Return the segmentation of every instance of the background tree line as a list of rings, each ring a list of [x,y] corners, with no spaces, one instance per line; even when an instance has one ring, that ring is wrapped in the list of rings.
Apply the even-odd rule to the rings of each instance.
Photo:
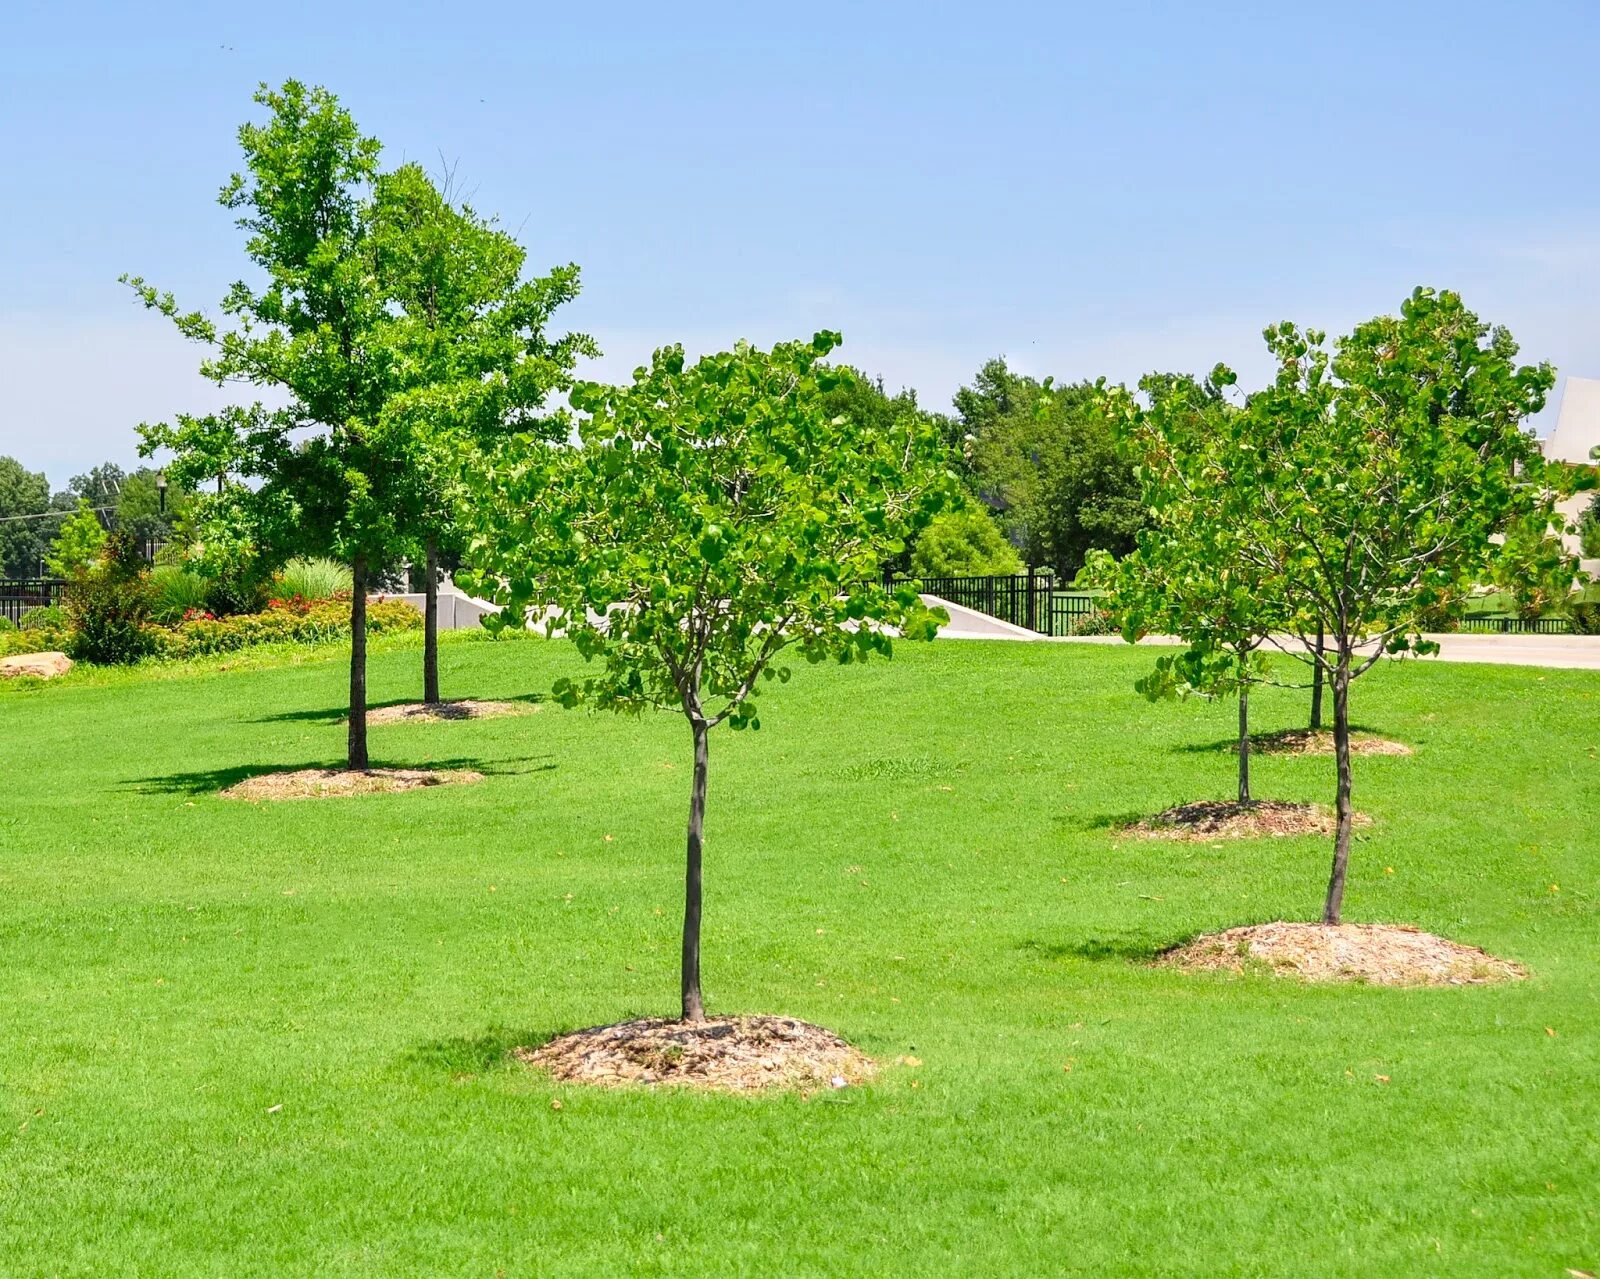
[[[52,493],[47,475],[30,471],[16,458],[0,455],[0,576],[33,577],[44,571],[65,525],[76,515],[87,510],[105,533],[123,531],[138,541],[170,541],[191,507],[192,495],[170,484],[163,512],[155,467],[141,466],[130,471],[109,460],[71,479],[65,489]]]

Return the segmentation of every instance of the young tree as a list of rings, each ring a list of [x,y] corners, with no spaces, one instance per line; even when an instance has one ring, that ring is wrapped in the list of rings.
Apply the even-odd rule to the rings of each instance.
[[[478,458],[501,436],[522,431],[564,440],[570,425],[567,415],[541,413],[550,393],[569,388],[578,355],[599,355],[593,340],[582,334],[547,339],[544,331],[555,309],[578,295],[578,269],[570,263],[536,279],[523,280],[526,253],[514,238],[464,205],[458,205],[419,166],[410,163],[377,179],[372,221],[375,268],[397,312],[389,337],[399,355],[397,384],[386,403],[378,429],[387,451],[405,460],[401,472],[409,483],[408,527],[422,554],[425,582],[424,702],[440,702],[437,649],[439,558],[441,548],[459,553],[461,540],[457,519],[464,458]]]
[[[781,344],[766,352],[747,345],[687,365],[681,346],[660,349],[627,387],[578,384],[570,398],[581,414],[581,448],[553,448],[522,438],[502,448],[495,471],[479,478],[477,528],[469,550],[480,588],[505,605],[499,625],[520,627],[530,608],[545,608],[598,671],[584,680],[557,684],[560,700],[634,712],[659,706],[683,713],[692,734],[693,768],[687,836],[681,994],[684,1020],[703,1020],[700,968],[702,856],[710,732],[721,723],[758,729],[757,681],[789,676],[774,660],[791,647],[813,663],[830,657],[845,662],[890,652],[890,627],[911,638],[931,638],[938,623],[909,588],[884,589],[878,568],[944,501],[952,484],[934,428],[914,415],[901,415],[880,428],[828,410],[825,396],[854,374],[821,363],[840,339],[822,332],[809,343]]]
[[[77,510],[65,519],[46,557],[46,567],[54,577],[70,578],[87,569],[99,560],[107,539],[107,534],[101,517],[86,499],[80,498]]]
[[[1517,346],[1506,329],[1484,325],[1453,292],[1418,288],[1399,311],[1361,324],[1329,354],[1323,335],[1284,322],[1264,334],[1279,370],[1275,381],[1227,419],[1226,445],[1214,454],[1219,489],[1228,497],[1219,519],[1237,532],[1240,551],[1253,572],[1274,581],[1297,641],[1285,649],[1328,675],[1332,699],[1337,777],[1335,847],[1322,921],[1340,922],[1351,840],[1350,684],[1386,655],[1431,650],[1421,633],[1428,612],[1474,583],[1492,580],[1506,544],[1552,524],[1559,482],[1523,422],[1541,407],[1554,378],[1549,365],[1517,365]]]
[[[1285,619],[1273,578],[1250,559],[1238,529],[1224,516],[1230,499],[1225,463],[1218,455],[1229,435],[1228,419],[1241,410],[1225,400],[1215,382],[1157,374],[1140,382],[1150,404],[1144,408],[1121,386],[1105,392],[1103,410],[1119,427],[1125,450],[1134,463],[1148,517],[1135,550],[1118,563],[1102,551],[1090,561],[1090,580],[1110,588],[1109,604],[1130,643],[1149,633],[1173,634],[1188,642],[1185,651],[1159,656],[1154,671],[1137,682],[1136,689],[1152,700],[1194,694],[1209,696],[1238,695],[1238,803],[1250,803],[1249,687],[1267,677],[1261,648]]]

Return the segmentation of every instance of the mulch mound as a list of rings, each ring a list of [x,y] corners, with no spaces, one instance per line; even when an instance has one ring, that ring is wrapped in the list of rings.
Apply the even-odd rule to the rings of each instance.
[[[1336,821],[1334,811],[1322,805],[1276,801],[1202,801],[1172,808],[1123,828],[1126,834],[1149,839],[1202,840],[1333,833]],[[1353,824],[1366,825],[1372,821],[1365,814],[1353,814]]]
[[[1306,755],[1331,755],[1336,752],[1332,730],[1292,729],[1251,736],[1251,751],[1255,754]],[[1413,748],[1403,743],[1369,734],[1352,733],[1350,747],[1352,755],[1374,755],[1407,756],[1414,754]],[[1236,743],[1232,749],[1236,754],[1238,748]]]
[[[500,716],[527,713],[537,710],[537,706],[519,702],[487,701],[464,699],[431,703],[420,702],[380,707],[367,711],[367,721],[369,725],[415,722],[439,722],[491,718]]]
[[[360,795],[404,791],[450,784],[471,784],[483,780],[484,774],[470,770],[376,769],[360,771],[332,769],[306,769],[260,775],[246,779],[222,790],[222,797],[250,800],[293,800]]]
[[[1378,985],[1463,985],[1522,979],[1527,974],[1521,966],[1474,947],[1466,946],[1411,927],[1373,924],[1329,925],[1282,921],[1230,929],[1219,933],[1201,936],[1160,956],[1156,964],[1188,971],[1243,971],[1265,967],[1274,974],[1310,982],[1361,982]]]
[[[600,1085],[661,1084],[743,1092],[772,1088],[839,1088],[865,1081],[876,1068],[872,1060],[830,1031],[792,1018],[772,1016],[713,1017],[697,1024],[663,1018],[641,1019],[568,1033],[536,1048],[515,1048],[516,1059],[544,1069],[560,1081]]]

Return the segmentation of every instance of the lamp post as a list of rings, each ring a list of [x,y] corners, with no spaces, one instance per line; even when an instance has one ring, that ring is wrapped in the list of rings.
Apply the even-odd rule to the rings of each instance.
[[[156,473],[155,484],[158,492],[159,512],[164,515],[166,511],[166,502],[168,482],[164,469]]]

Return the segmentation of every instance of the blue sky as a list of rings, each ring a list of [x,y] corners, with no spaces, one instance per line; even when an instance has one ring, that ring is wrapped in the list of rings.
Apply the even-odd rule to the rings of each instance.
[[[133,460],[133,424],[215,404],[220,393],[194,376],[195,354],[135,305],[115,277],[135,270],[196,305],[213,305],[243,268],[239,235],[213,197],[236,162],[234,133],[257,82],[296,77],[333,88],[394,160],[450,161],[478,205],[520,232],[533,264],[580,263],[585,294],[562,318],[597,337],[606,354],[591,374],[622,377],[655,346],[680,339],[693,350],[841,329],[847,358],[939,408],[989,355],[1062,378],[1206,368],[1220,359],[1259,377],[1261,327],[1287,317],[1339,332],[1425,283],[1451,287],[1565,373],[1600,377],[1600,170],[1593,162],[1600,105],[1600,4],[1582,2],[1253,5],[1220,3],[739,5],[282,3],[270,7],[9,2],[0,21],[0,133],[7,175],[0,201],[0,447],[59,483],[102,458]]]

